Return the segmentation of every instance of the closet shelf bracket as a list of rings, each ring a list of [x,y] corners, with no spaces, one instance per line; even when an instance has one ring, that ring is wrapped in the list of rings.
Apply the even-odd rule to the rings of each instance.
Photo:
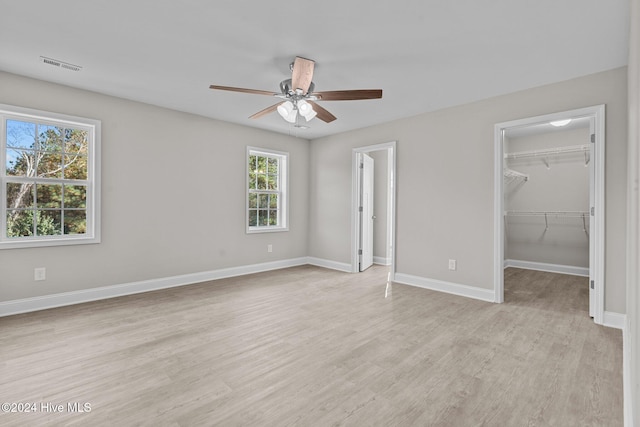
[[[521,173],[511,169],[505,167],[504,172],[504,177],[506,180],[508,185],[509,184],[520,179],[524,181],[528,181],[529,179],[529,175],[527,174]]]

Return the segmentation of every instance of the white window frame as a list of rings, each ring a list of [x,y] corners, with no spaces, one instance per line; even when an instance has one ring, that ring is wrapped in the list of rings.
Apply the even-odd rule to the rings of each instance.
[[[276,232],[288,231],[288,187],[289,153],[285,152],[262,148],[247,146],[245,161],[245,176],[246,182],[245,187],[246,191],[245,200],[245,217],[246,233],[250,234],[253,233]],[[250,210],[249,203],[249,194],[262,191],[255,191],[250,189],[249,166],[249,159],[251,155],[264,156],[279,159],[279,189],[272,192],[278,194],[278,225],[256,226],[249,226],[249,214]],[[264,191],[270,193],[270,191]]]
[[[100,243],[100,174],[101,121],[92,119],[50,112],[4,104],[0,104],[0,241],[0,249],[11,249]],[[86,233],[70,235],[7,237],[7,211],[6,188],[7,182],[16,179],[6,175],[7,154],[6,127],[7,120],[16,120],[86,130],[88,135],[87,180],[73,180],[87,186],[86,203]],[[34,177],[33,181],[68,183],[63,179],[41,178]]]

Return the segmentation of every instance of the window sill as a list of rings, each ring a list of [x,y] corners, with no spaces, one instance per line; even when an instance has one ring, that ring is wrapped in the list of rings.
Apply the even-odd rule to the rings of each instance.
[[[284,232],[289,230],[288,227],[249,227],[251,228],[247,228],[246,233],[249,234],[263,233],[278,232]]]
[[[0,250],[7,249],[34,248],[45,247],[74,245],[91,244],[96,244],[100,243],[100,238],[94,237],[70,237],[63,239],[40,239],[18,240],[7,240],[0,242]]]

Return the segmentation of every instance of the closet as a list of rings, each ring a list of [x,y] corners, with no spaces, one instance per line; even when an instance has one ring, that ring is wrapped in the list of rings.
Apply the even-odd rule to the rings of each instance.
[[[563,127],[556,127],[549,124],[509,130],[504,139],[504,243],[505,265],[561,272],[568,271],[585,276],[589,275],[590,168],[591,150],[589,121],[583,118]]]

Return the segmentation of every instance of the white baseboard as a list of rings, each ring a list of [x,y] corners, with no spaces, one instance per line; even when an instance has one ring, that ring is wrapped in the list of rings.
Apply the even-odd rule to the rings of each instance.
[[[312,257],[307,257],[307,263],[311,265],[322,267],[335,270],[351,273],[352,269],[350,264],[329,260]]]
[[[504,268],[511,267],[548,272],[572,275],[589,277],[589,268],[585,267],[580,267],[536,262],[517,260],[508,259],[504,261]]]
[[[486,289],[465,285],[453,283],[400,273],[396,273],[394,281],[395,282],[404,284],[452,294],[471,298],[489,302],[495,302],[495,295],[493,290]]]
[[[374,256],[373,259],[374,264],[388,266],[392,264],[390,258]]]
[[[603,317],[603,321],[602,325],[605,326],[622,330],[625,330],[626,316],[627,315],[613,312],[605,311]]]
[[[128,283],[37,297],[0,302],[0,317],[64,306],[157,290],[231,277],[302,265],[309,264],[307,257],[291,259],[222,269]]]

